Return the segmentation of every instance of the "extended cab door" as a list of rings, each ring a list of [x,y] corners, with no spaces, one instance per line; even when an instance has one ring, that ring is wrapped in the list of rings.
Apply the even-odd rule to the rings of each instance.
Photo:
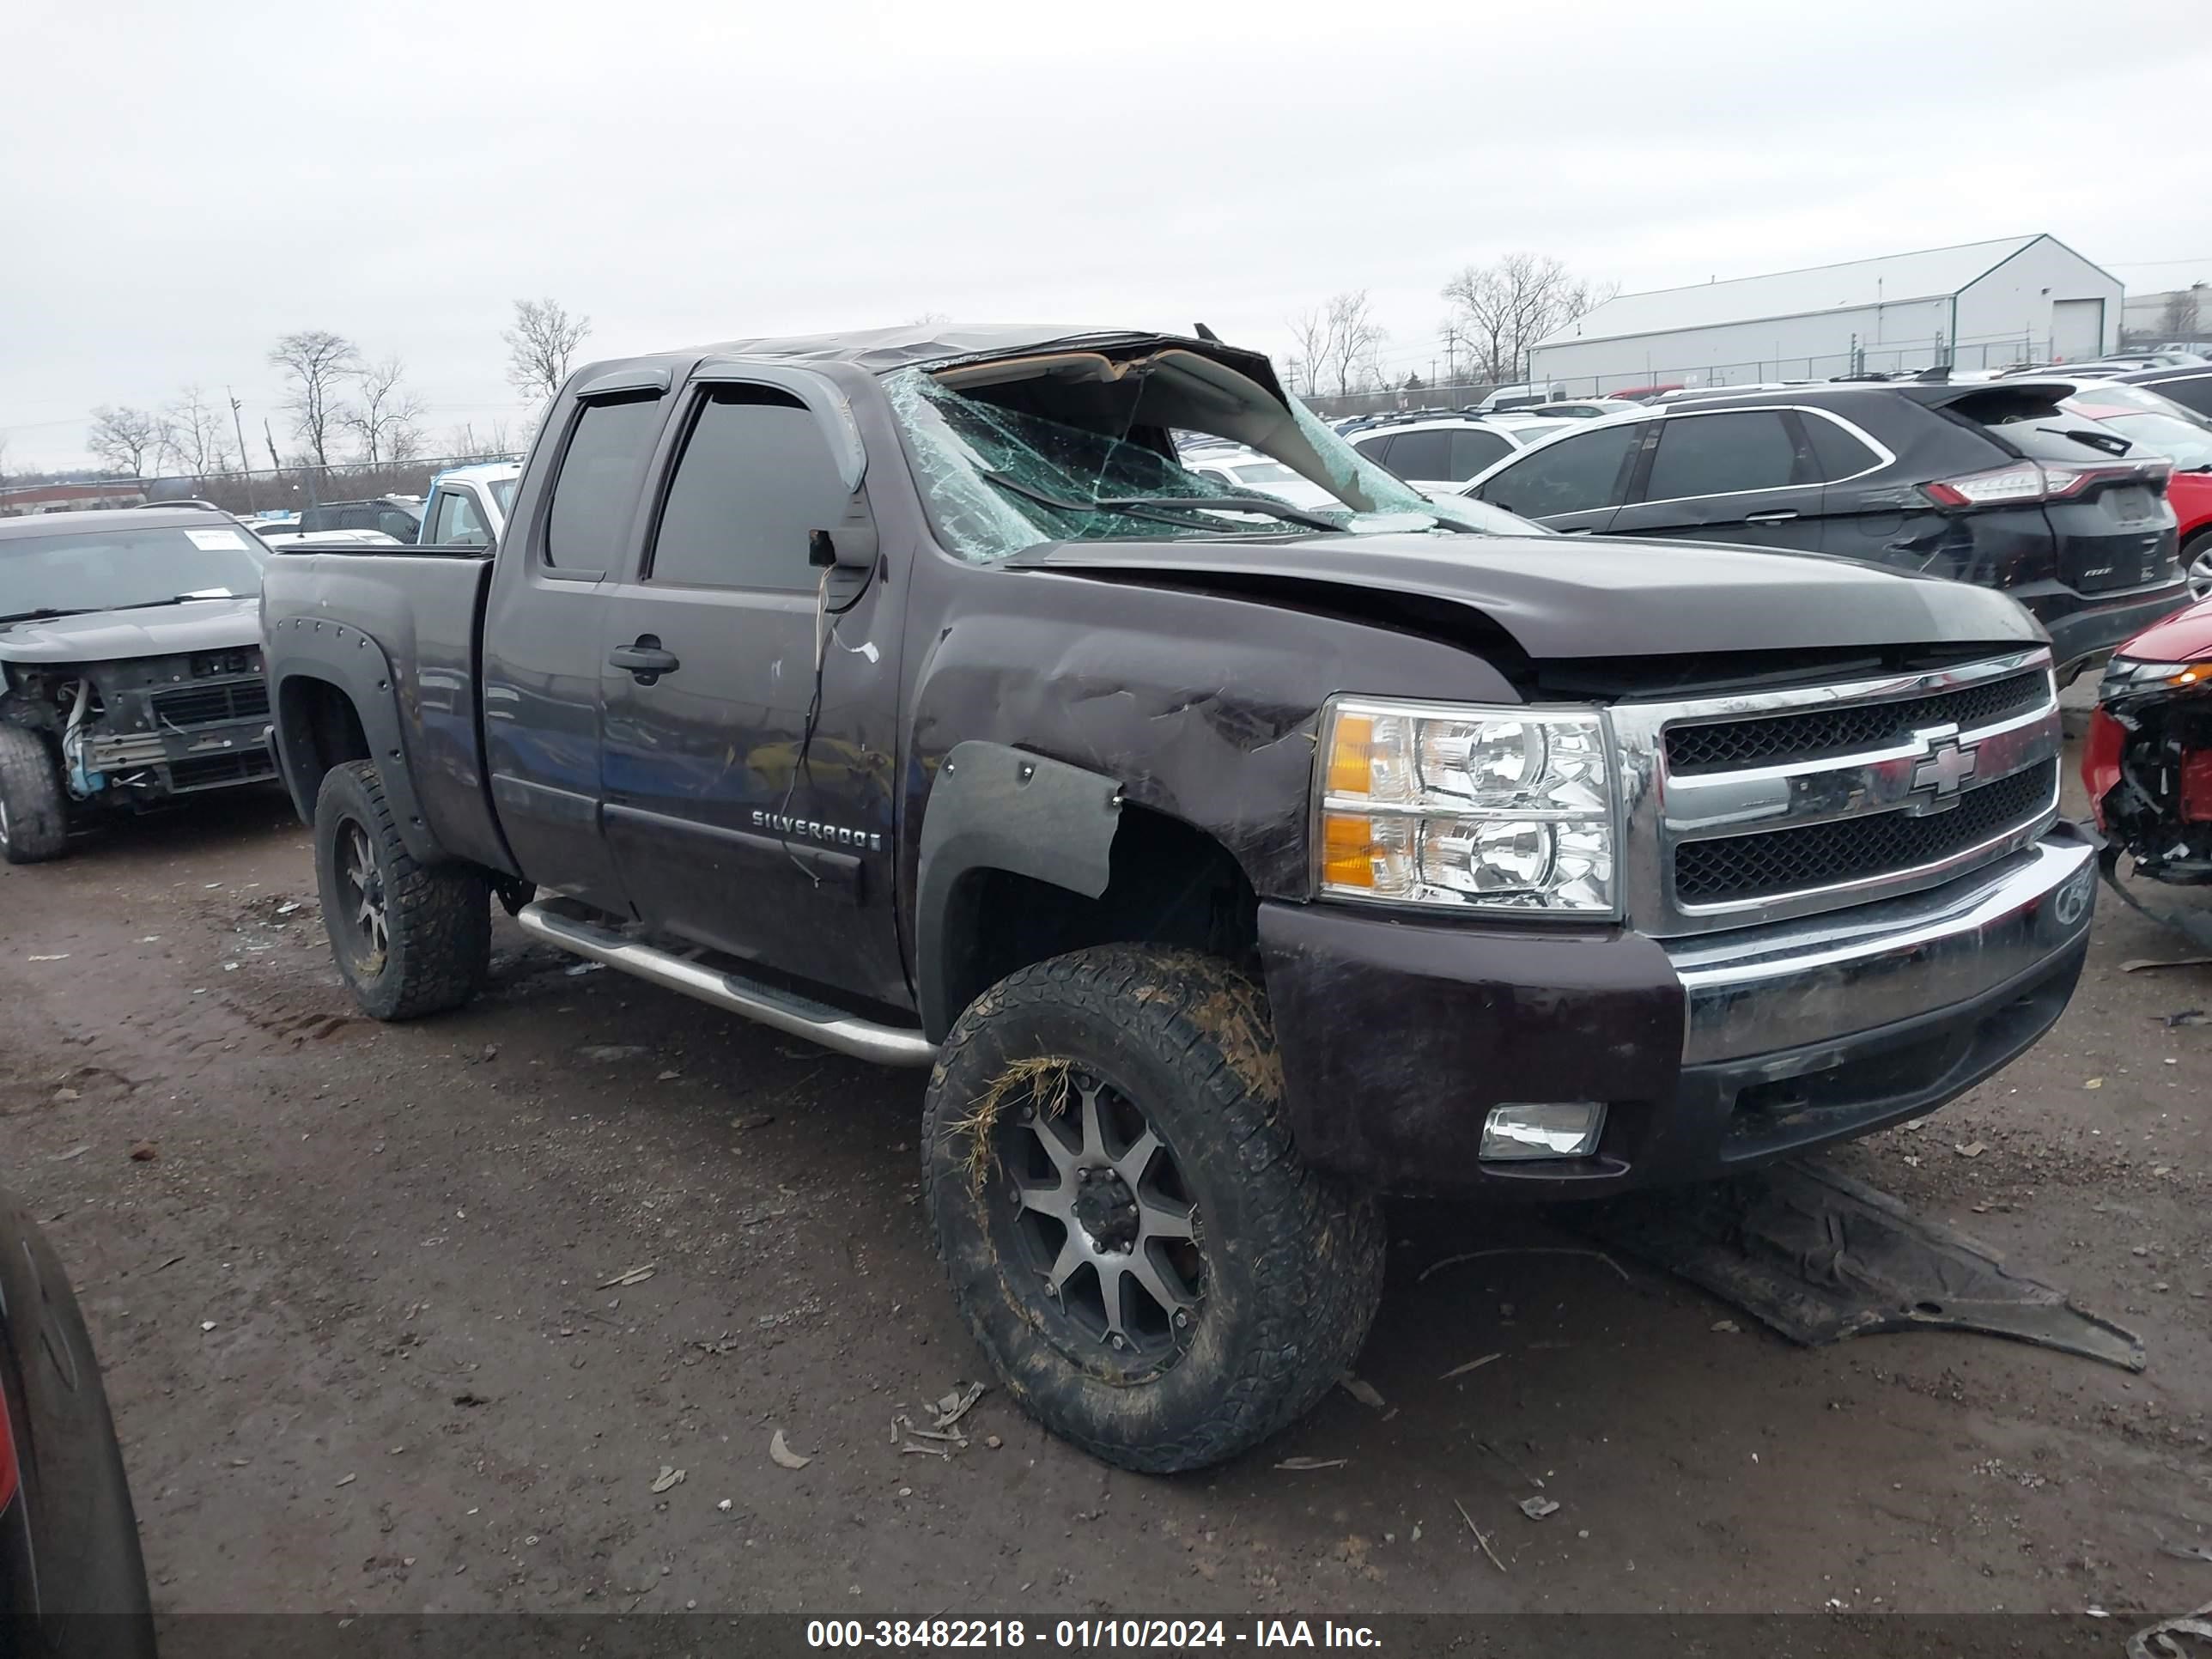
[[[1822,488],[1819,466],[1795,411],[1784,408],[1680,412],[1661,419],[1640,487],[1613,520],[1610,533],[1805,549],[1820,547]]]
[[[625,372],[584,388],[578,400],[555,412],[563,428],[540,440],[555,446],[550,481],[498,556],[484,628],[483,710],[486,765],[501,829],[524,875],[540,887],[620,915],[629,907],[600,825],[600,698],[607,579],[633,558],[641,488],[672,404],[666,370]]]
[[[1602,533],[1612,526],[1644,433],[1651,422],[1638,421],[1572,433],[1528,450],[1501,466],[1469,493],[1480,499],[1565,534]]]
[[[689,387],[655,471],[662,480],[639,561],[605,595],[602,657],[605,822],[623,882],[641,917],[658,928],[783,973],[891,1005],[908,1000],[893,917],[898,618],[879,557],[864,576],[840,569],[830,584],[809,557],[817,533],[868,518],[859,441],[827,380],[781,368],[699,378]]]

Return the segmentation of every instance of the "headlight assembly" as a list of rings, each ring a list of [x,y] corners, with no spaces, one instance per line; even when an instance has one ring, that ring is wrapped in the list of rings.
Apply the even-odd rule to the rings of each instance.
[[[1316,878],[1321,894],[1455,908],[1603,917],[1618,914],[1612,749],[1603,716],[1598,709],[1431,704],[1343,697],[1325,709],[1319,751],[1321,807]]]

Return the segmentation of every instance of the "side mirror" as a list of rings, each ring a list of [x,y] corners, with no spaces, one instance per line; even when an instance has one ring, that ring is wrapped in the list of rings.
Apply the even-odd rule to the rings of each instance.
[[[814,528],[809,532],[808,562],[811,568],[865,571],[874,566],[880,544],[863,495],[855,491],[842,520],[832,528]]]

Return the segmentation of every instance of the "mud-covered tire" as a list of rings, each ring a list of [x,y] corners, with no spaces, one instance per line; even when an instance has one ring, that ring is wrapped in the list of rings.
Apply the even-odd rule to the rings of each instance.
[[[1305,1413],[1357,1357],[1381,1296],[1385,1241],[1377,1201],[1316,1174],[1297,1156],[1281,1114],[1282,1078],[1264,994],[1255,979],[1220,959],[1187,950],[1115,945],[1076,951],[1018,971],[987,991],[957,1021],[931,1077],[922,1146],[927,1210],[962,1314],[1014,1400],[1052,1431],[1105,1462],[1144,1473],[1171,1473],[1209,1466],[1253,1447]],[[1023,1156],[1008,1122],[1065,1110],[1030,1095],[1038,1075],[1010,1087],[1004,1080],[1053,1063],[1117,1102],[1132,1105],[1171,1158],[1176,1194],[1188,1203],[1198,1268],[1187,1327],[1169,1335],[1164,1358],[1111,1351],[1109,1338],[1073,1322],[1073,1299],[1041,1288],[1049,1279],[1011,1225],[1030,1224],[1008,1158]]]
[[[44,742],[34,732],[18,726],[0,725],[0,853],[9,863],[27,864],[55,859],[64,851],[67,830],[66,804],[55,761]]]
[[[314,830],[315,860],[325,923],[337,966],[364,1012],[381,1021],[405,1020],[458,1007],[474,997],[488,977],[490,939],[489,886],[483,874],[466,866],[423,866],[407,850],[374,764],[356,761],[333,769],[323,778],[317,801]],[[360,920],[365,902],[380,907],[380,927]]]

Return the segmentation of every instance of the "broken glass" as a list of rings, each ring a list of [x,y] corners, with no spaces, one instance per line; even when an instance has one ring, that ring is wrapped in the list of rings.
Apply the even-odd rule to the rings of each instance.
[[[1044,541],[1174,539],[1314,532],[1252,505],[1256,492],[1199,474],[1144,444],[1058,422],[961,394],[917,368],[885,376],[885,392],[907,436],[918,480],[939,532],[951,551],[975,562],[1002,559]],[[1355,453],[1294,399],[1289,405],[1297,435],[1319,455],[1336,503],[1296,511],[1323,519],[1349,534],[1474,530],[1523,534],[1545,533],[1495,508],[1470,500],[1434,503]],[[1144,505],[1141,498],[1176,498],[1177,506]]]

